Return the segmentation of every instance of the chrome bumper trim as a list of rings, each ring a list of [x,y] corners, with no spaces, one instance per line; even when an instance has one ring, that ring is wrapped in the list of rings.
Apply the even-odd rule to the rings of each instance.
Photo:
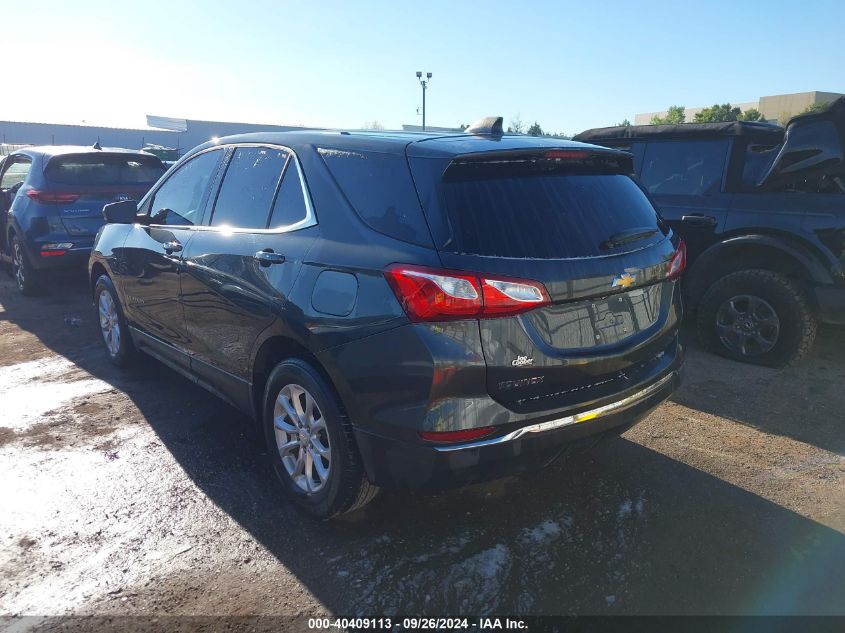
[[[628,407],[658,391],[675,378],[677,372],[673,371],[655,383],[621,400],[593,409],[569,416],[519,428],[505,435],[464,444],[436,446],[433,448],[440,452],[448,452],[471,449],[510,442],[528,434],[544,432],[596,419]]]

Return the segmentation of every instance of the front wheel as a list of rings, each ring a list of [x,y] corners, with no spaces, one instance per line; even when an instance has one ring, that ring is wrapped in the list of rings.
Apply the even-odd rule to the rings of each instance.
[[[309,365],[300,359],[291,359],[278,364],[270,375],[265,389],[263,409],[265,436],[273,469],[288,497],[307,512],[319,518],[328,518],[360,508],[375,497],[378,488],[369,483],[362,468],[349,423],[342,411],[337,397],[319,374]]]
[[[781,367],[796,363],[810,350],[815,339],[817,326],[814,314],[803,292],[794,281],[777,272],[759,269],[748,269],[729,274],[715,282],[704,295],[699,306],[697,322],[699,337],[703,345],[711,351],[738,361],[774,367]]]
[[[107,275],[101,275],[96,282],[94,292],[95,310],[102,338],[109,360],[115,365],[121,367],[129,366],[135,357],[135,350],[114,284]]]

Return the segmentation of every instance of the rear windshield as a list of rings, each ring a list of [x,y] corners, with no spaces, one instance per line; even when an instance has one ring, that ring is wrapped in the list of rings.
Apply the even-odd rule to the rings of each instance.
[[[66,155],[52,158],[45,171],[45,177],[49,182],[67,185],[89,186],[108,185],[150,185],[159,179],[166,169],[158,158],[154,156],[90,153],[92,154]]]
[[[666,229],[659,223],[655,210],[648,199],[628,175],[573,173],[449,181],[441,183],[452,237],[444,248],[449,251],[486,256],[551,259],[592,257],[629,251],[662,239]],[[620,241],[615,246],[612,238]],[[630,239],[640,234],[640,239]]]

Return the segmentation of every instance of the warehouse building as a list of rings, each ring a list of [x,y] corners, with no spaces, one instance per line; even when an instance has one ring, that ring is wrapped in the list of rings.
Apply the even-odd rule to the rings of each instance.
[[[31,122],[0,121],[0,141],[4,146],[29,145],[91,145],[98,143],[103,146],[137,149],[152,145],[176,149],[180,155],[190,149],[213,138],[236,134],[264,131],[284,131],[302,129],[298,126],[289,126],[196,120],[147,115],[145,127],[127,128]]]

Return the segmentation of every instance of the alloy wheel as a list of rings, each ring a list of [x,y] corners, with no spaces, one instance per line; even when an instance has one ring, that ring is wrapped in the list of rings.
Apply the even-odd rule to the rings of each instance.
[[[780,332],[780,319],[771,304],[759,297],[752,295],[736,295],[722,303],[716,314],[716,327],[721,343],[729,350],[747,357],[759,356],[772,350],[777,343]]]
[[[120,349],[121,332],[116,305],[110,292],[104,289],[100,292],[98,300],[98,309],[101,332],[106,345],[111,356],[117,356]]]
[[[13,273],[19,289],[23,290],[26,282],[23,258],[23,252],[19,242],[15,241],[13,247]]]
[[[321,490],[327,483],[331,470],[331,446],[325,420],[314,398],[306,389],[296,384],[288,384],[282,388],[275,402],[273,418],[277,448],[284,468],[298,489],[307,494],[312,494]]]

